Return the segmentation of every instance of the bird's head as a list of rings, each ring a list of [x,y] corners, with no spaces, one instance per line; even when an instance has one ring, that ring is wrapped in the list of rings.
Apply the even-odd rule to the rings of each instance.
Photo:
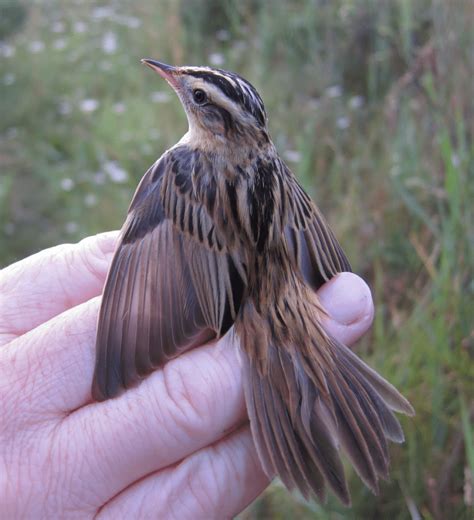
[[[185,138],[198,146],[209,149],[236,144],[240,146],[247,144],[251,146],[263,146],[269,139],[266,126],[267,120],[262,99],[254,87],[243,78],[232,72],[206,67],[195,67],[187,66],[177,67],[169,65],[150,59],[141,60],[166,80],[179,96],[188,118],[189,130]]]

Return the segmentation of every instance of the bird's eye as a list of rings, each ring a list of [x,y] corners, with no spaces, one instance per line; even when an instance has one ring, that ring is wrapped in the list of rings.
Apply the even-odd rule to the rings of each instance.
[[[195,89],[193,92],[193,98],[196,104],[200,105],[204,104],[207,100],[207,96],[205,92],[201,89]]]

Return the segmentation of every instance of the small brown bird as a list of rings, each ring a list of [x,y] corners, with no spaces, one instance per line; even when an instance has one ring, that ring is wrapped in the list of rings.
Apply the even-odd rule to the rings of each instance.
[[[405,438],[393,411],[413,415],[413,408],[398,391],[347,348],[325,332],[320,322],[324,312],[314,291],[339,272],[350,271],[349,262],[322,215],[279,156],[269,136],[263,101],[253,86],[235,73],[204,67],[174,67],[147,58],[143,60],[172,86],[184,106],[190,130],[147,171],[134,194],[105,286],[99,320],[93,396],[97,401],[113,397],[182,352],[234,331],[239,340],[243,362],[246,400],[252,431],[263,468],[270,475],[278,474],[288,489],[297,488],[306,497],[313,493],[323,500],[327,484],[345,505],[351,503],[339,451],[344,450],[360,477],[377,494],[379,478],[387,478],[389,459],[387,441],[402,442]]]

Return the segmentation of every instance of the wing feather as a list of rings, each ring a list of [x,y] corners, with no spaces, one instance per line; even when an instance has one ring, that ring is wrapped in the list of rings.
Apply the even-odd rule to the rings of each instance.
[[[313,203],[296,179],[289,171],[284,163],[280,163],[281,173],[286,179],[289,190],[286,194],[287,199],[282,202],[283,206],[288,208],[286,225],[284,227],[284,235],[288,249],[295,264],[299,269],[305,280],[313,289],[317,289],[323,284],[339,273],[352,270],[349,262],[345,254],[321,213]]]
[[[170,359],[189,349],[224,334],[234,321],[242,298],[244,282],[239,272],[245,271],[242,266],[235,267],[236,255],[226,250],[216,251],[204,240],[202,229],[212,229],[208,214],[190,194],[176,189],[172,161],[167,153],[144,176],[131,203],[128,216],[106,281],[99,318],[96,349],[96,365],[92,392],[95,399],[102,400],[115,396],[123,389],[132,386],[140,379]],[[201,220],[190,227],[189,221],[197,218]]]

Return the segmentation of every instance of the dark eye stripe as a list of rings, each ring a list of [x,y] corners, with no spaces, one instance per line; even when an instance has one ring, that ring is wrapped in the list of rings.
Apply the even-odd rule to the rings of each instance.
[[[225,78],[219,75],[216,75],[211,72],[205,71],[191,71],[187,73],[194,77],[200,78],[204,80],[204,81],[213,85],[220,89],[223,93],[233,101],[239,103],[243,101],[243,97],[241,91],[234,88],[234,86]]]
[[[257,119],[260,125],[264,126],[265,120],[265,113],[262,100],[253,86],[248,82],[236,74],[217,69],[218,74],[213,73],[212,70],[201,70],[197,71],[193,70],[188,71],[187,74],[200,79],[215,86],[226,96],[234,102],[238,104]],[[226,75],[234,80],[237,86],[234,86],[229,80],[222,76],[222,74]]]

